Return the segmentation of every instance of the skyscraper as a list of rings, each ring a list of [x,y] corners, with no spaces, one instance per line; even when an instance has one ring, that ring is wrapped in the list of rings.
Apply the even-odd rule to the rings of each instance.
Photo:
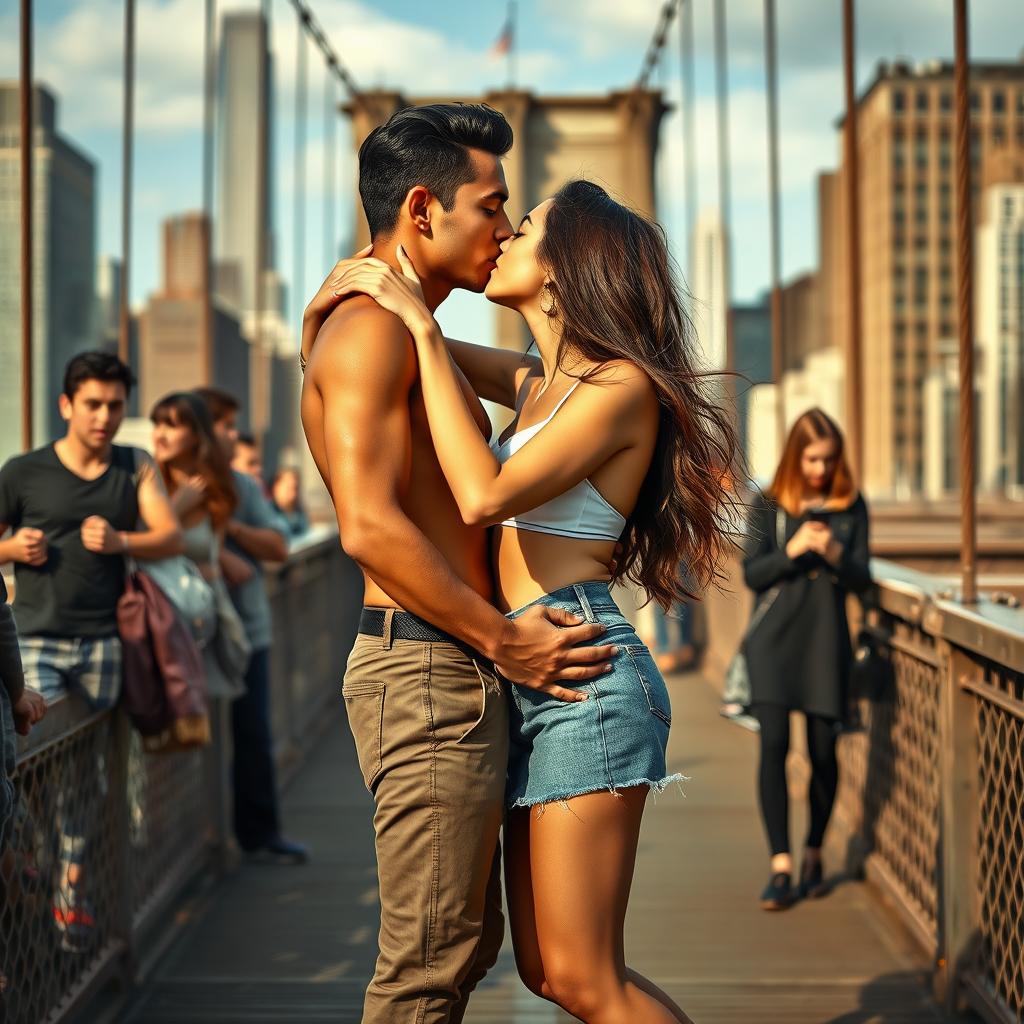
[[[203,267],[209,231],[207,219],[200,213],[188,213],[169,218],[163,224],[163,281],[160,291],[151,297],[141,318],[138,367],[140,410],[144,415],[158,399],[170,391],[185,390],[208,383],[226,387],[245,401],[248,397],[250,374],[250,345],[243,335],[236,314],[213,298],[211,351],[208,355],[203,346],[207,308],[203,284]]]
[[[33,442],[38,445],[64,432],[57,405],[65,363],[76,352],[95,347],[94,293],[95,289],[95,165],[57,130],[57,98],[47,89],[38,85],[33,90],[34,128],[33,153],[34,226],[33,275]],[[20,236],[19,90],[17,83],[0,83],[0,462],[20,450],[21,435]]]
[[[982,196],[976,248],[976,342],[979,352],[979,484],[983,491],[1024,498],[1024,149],[1015,160],[999,161]]]
[[[716,210],[707,210],[700,214],[693,231],[691,265],[693,269],[690,285],[693,302],[691,314],[707,365],[711,368],[721,370],[727,366],[727,311],[728,305],[727,250],[728,242],[720,215]]]
[[[957,338],[953,65],[934,61],[916,66],[883,63],[858,102],[858,140],[860,165],[863,386],[863,484],[876,495],[911,495],[924,493],[927,457],[926,381],[944,381],[944,353]],[[1024,152],[1024,61],[1017,63],[972,63],[970,70],[971,150],[976,220],[985,167],[1008,152]],[[845,252],[830,263],[828,287],[834,328],[845,349],[849,342],[849,296]],[[846,238],[843,204],[834,203],[832,235]],[[845,190],[848,171],[844,160],[838,173],[839,196]],[[932,384],[936,395],[946,385]]]
[[[257,308],[257,268],[262,257],[262,270],[273,267],[271,130],[272,70],[266,21],[260,11],[237,11],[224,14],[219,59],[217,117],[217,183],[214,220],[215,291],[244,314]]]

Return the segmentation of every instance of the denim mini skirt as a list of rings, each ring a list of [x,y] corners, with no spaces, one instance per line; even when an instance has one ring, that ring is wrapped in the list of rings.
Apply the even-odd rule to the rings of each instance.
[[[509,778],[506,799],[508,808],[527,807],[566,800],[586,793],[617,790],[644,785],[657,792],[686,777],[667,774],[666,749],[672,713],[666,685],[651,655],[612,598],[606,582],[582,582],[551,592],[508,614],[511,620],[537,605],[564,609],[589,622],[604,624],[606,634],[581,646],[613,644],[619,647],[610,672],[571,687],[588,691],[589,700],[567,703],[545,693],[510,682],[511,693]]]

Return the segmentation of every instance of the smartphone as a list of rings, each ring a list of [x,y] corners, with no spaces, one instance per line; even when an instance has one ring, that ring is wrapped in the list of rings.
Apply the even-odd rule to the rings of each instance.
[[[823,508],[813,508],[808,510],[807,515],[808,521],[822,523],[828,523],[831,516],[831,512]]]

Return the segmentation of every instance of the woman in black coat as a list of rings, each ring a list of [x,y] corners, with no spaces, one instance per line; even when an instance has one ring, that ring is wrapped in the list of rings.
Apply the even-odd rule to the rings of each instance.
[[[799,418],[791,430],[773,484],[753,505],[744,570],[745,583],[755,592],[754,625],[743,642],[751,689],[751,712],[760,724],[759,800],[771,849],[771,877],[761,899],[765,909],[782,909],[793,900],[785,763],[789,748],[790,711],[801,711],[806,715],[808,752],[812,767],[810,790],[810,825],[801,866],[799,896],[824,894],[821,846],[837,789],[836,739],[846,708],[849,675],[853,657],[846,608],[847,593],[860,593],[870,587],[868,510],[866,504],[854,486],[844,454],[843,437],[836,424],[820,409],[812,409]]]

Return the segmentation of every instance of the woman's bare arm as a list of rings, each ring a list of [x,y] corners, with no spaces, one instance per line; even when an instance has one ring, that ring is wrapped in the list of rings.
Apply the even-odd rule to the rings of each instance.
[[[446,337],[445,342],[452,359],[466,377],[478,397],[515,410],[516,399],[524,379],[532,370],[540,368],[540,361],[538,357],[509,350],[452,339]]]

